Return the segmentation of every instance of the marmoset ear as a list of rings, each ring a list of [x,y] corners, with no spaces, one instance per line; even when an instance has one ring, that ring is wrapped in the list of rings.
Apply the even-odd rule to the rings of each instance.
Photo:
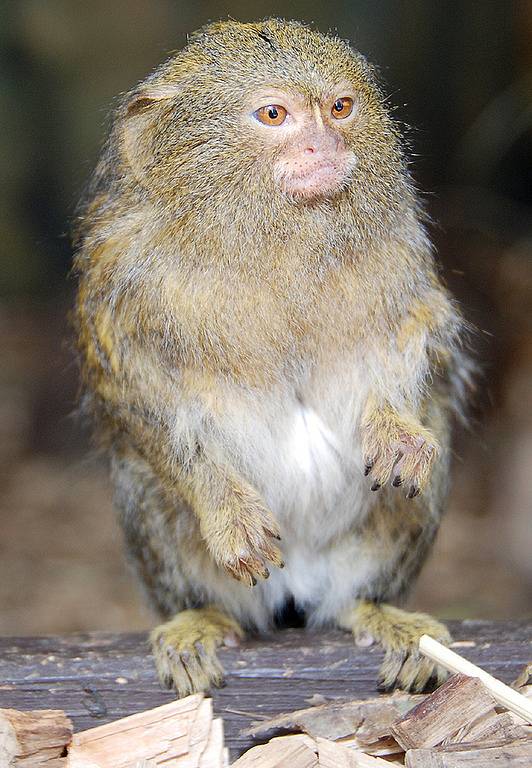
[[[161,84],[150,86],[144,86],[132,95],[126,104],[127,116],[135,115],[140,111],[155,104],[173,99],[180,93],[180,86],[173,84]]]
[[[131,168],[136,179],[142,184],[145,179],[147,170],[153,158],[152,141],[155,125],[161,118],[165,110],[172,105],[172,101],[179,95],[181,88],[176,84],[161,84],[144,86],[130,96],[126,103],[122,119],[121,140],[124,158]]]

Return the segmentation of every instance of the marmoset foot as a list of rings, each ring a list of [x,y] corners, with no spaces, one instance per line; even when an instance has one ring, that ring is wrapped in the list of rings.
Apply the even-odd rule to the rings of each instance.
[[[214,606],[205,608],[185,610],[179,613],[171,620],[155,628],[150,636],[157,671],[162,684],[176,690],[178,697],[183,697],[195,692],[206,691],[213,686],[219,686],[223,681],[224,673],[216,653],[217,648],[223,645],[230,646],[238,645],[244,634],[239,624]]]
[[[379,679],[379,688],[386,691],[396,688],[414,692],[422,692],[433,680],[438,686],[445,681],[448,672],[421,655],[418,649],[419,639],[423,634],[427,634],[444,644],[449,644],[451,637],[446,627],[428,614],[408,612],[386,604],[379,605],[368,601],[361,601],[355,608],[348,611],[339,619],[340,627],[350,630],[361,645],[368,645],[373,640],[380,643],[385,650],[385,657],[380,670]]]

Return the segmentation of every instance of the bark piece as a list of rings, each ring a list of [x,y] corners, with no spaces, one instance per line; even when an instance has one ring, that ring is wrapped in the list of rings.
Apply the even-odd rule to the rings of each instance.
[[[479,679],[456,674],[391,727],[391,732],[399,744],[406,750],[414,748],[431,747],[438,745],[445,739],[455,734],[462,728],[493,709],[495,703],[493,698]]]
[[[223,728],[221,720],[212,720],[212,701],[201,694],[196,694],[160,707],[136,714],[120,720],[74,735],[65,768],[130,768],[134,766],[148,766],[154,768],[161,765],[179,768],[224,768],[227,764],[227,756],[223,742]]]
[[[72,723],[62,710],[21,711],[10,709],[0,709],[0,767],[5,768],[37,768],[41,766],[48,768],[65,768],[66,764],[65,754],[72,737]]]
[[[405,764],[406,768],[495,768],[529,768],[532,764],[532,739],[523,739],[510,743],[504,742],[484,744],[484,743],[452,745],[433,749],[410,749],[406,754]]]
[[[320,737],[334,741],[352,736],[360,745],[368,745],[390,735],[391,726],[424,698],[424,696],[392,695],[393,696],[347,702],[333,702],[288,713],[284,713],[270,720],[254,722],[249,729],[242,731],[242,735],[258,738],[270,738],[281,733],[302,731],[313,737]]]

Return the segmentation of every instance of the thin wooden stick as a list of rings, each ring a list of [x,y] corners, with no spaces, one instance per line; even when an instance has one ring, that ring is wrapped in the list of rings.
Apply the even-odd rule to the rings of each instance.
[[[488,673],[449,649],[428,635],[423,635],[419,641],[419,650],[426,656],[452,672],[479,678],[494,697],[497,702],[522,718],[528,723],[532,725],[532,701],[492,676]]]

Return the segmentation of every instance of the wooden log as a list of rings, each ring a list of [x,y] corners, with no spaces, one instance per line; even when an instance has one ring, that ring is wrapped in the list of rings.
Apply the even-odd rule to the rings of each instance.
[[[474,744],[470,743],[432,749],[413,749],[406,752],[405,768],[495,768],[529,768],[532,764],[532,739],[524,739],[510,743],[492,743],[488,745],[481,743]]]
[[[72,738],[72,723],[62,710],[44,710],[23,712],[11,709],[1,709],[0,714],[0,768],[37,768],[41,766],[48,768],[66,768],[66,749]]]
[[[223,729],[221,720],[212,720],[212,701],[199,693],[174,702],[74,735],[65,768],[130,768],[136,766],[155,768],[161,765],[179,768],[225,768],[228,762],[223,742]]]
[[[462,675],[455,675],[393,725],[390,730],[398,743],[406,750],[416,748],[436,746],[474,720],[493,710],[495,701],[480,680]]]

